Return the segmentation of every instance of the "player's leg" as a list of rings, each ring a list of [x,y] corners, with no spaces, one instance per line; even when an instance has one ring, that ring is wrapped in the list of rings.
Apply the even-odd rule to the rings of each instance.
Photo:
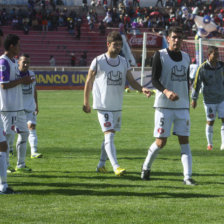
[[[150,178],[150,172],[152,164],[156,158],[160,150],[161,149],[166,145],[167,139],[167,138],[170,134],[173,118],[172,111],[164,109],[156,109],[155,113],[154,132],[154,137],[156,137],[156,141],[149,147],[148,152],[148,153],[142,167],[141,175],[141,179],[145,180],[149,180]]]
[[[195,181],[192,178],[192,156],[189,143],[190,127],[190,119],[189,110],[176,110],[175,115],[174,126],[173,130],[174,134],[178,136],[178,138],[181,150],[181,160],[183,168],[184,180],[184,184],[189,185],[195,185]]]
[[[206,121],[207,119],[205,133],[206,133],[207,145],[207,150],[212,150],[213,148],[213,127],[216,115],[217,105],[213,104],[204,104],[204,107],[206,115]]]
[[[13,138],[14,140],[14,135],[15,135],[14,131],[15,129],[16,113],[14,112],[1,112],[1,117],[3,124],[3,128],[4,130],[7,143],[7,152],[6,156],[7,166],[7,172],[10,173],[14,172],[15,170],[11,165],[10,167],[9,156],[9,147],[10,141],[11,143]]]
[[[224,150],[224,101],[222,102],[218,105],[218,116],[221,120],[222,121],[221,128],[221,145],[220,150]]]
[[[97,166],[97,172],[104,173],[108,172],[107,171],[105,167],[105,164],[108,157],[107,158],[107,154],[105,150],[105,139],[103,139],[101,146],[101,153],[99,162]]]
[[[12,132],[8,139],[9,149],[9,153],[12,157],[14,154],[14,148],[13,148],[15,137],[15,132]]]
[[[121,112],[112,112],[98,111],[98,117],[102,130],[104,133],[104,142],[105,150],[112,166],[114,171],[117,176],[120,176],[124,174],[125,173],[125,169],[121,168],[120,167],[118,163],[116,153],[116,149],[114,143],[114,139],[115,131],[119,131],[120,130],[121,122]]]
[[[25,161],[27,145],[28,136],[29,134],[27,126],[25,112],[21,111],[22,112],[17,112],[16,127],[16,132],[18,133],[17,144],[16,142],[17,156],[17,162],[16,171],[19,172],[29,172],[32,170],[26,166]]]

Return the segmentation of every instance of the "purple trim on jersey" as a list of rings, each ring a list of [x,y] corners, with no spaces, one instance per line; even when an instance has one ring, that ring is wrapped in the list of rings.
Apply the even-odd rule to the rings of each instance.
[[[10,81],[10,66],[8,62],[8,61],[3,58],[1,59],[0,60],[0,83],[6,83]]]
[[[20,71],[20,76],[22,77],[26,76],[30,76],[29,71],[24,72]]]

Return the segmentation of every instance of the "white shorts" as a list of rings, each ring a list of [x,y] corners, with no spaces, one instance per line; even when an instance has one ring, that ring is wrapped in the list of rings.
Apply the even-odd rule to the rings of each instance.
[[[5,132],[4,131],[2,119],[0,117],[0,142],[5,142],[6,141]]]
[[[161,137],[166,137],[170,136],[170,132],[173,124],[173,134],[179,136],[189,136],[190,134],[190,119],[189,110],[185,109],[176,109],[178,110],[172,109],[166,109],[156,108],[155,112],[154,137],[158,138]]]
[[[27,124],[32,124],[36,125],[36,117],[37,117],[35,112],[25,112]]]
[[[204,102],[204,107],[206,115],[206,120],[209,121],[214,121],[216,117],[217,112],[218,114],[218,118],[224,118],[224,101],[218,104],[205,104]]]
[[[24,111],[20,111],[18,112],[1,112],[1,116],[3,123],[4,130],[6,134],[11,134],[13,132],[19,133],[24,132],[28,132],[27,124],[26,119],[25,113]]]
[[[102,131],[105,132],[112,129],[116,131],[120,131],[121,125],[121,111],[114,112],[106,111],[98,111],[98,119],[101,126]]]

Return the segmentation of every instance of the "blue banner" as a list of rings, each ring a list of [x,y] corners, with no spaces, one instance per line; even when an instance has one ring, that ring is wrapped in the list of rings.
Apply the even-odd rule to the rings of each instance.
[[[85,85],[85,81],[88,73],[87,71],[72,71],[74,72],[66,71],[35,71],[36,79],[36,83],[37,87],[49,87],[56,86],[60,87],[75,86],[73,87],[83,86]]]

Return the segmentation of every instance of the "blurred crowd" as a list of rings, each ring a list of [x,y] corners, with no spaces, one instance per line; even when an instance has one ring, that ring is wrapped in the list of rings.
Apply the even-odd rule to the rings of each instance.
[[[105,34],[106,27],[118,27],[121,33],[131,33],[138,34],[141,30],[143,28],[153,32],[161,32],[166,30],[171,26],[181,26],[188,35],[193,35],[196,30],[192,21],[185,20],[182,14],[181,7],[186,5],[190,10],[194,10],[197,6],[197,12],[199,16],[209,15],[216,24],[223,27],[224,21],[224,14],[223,1],[213,0],[208,4],[208,1],[196,0],[156,0],[154,6],[145,7],[141,7],[141,0],[113,0],[109,2],[106,0],[82,0],[82,7],[79,11],[73,8],[69,9],[66,6],[58,7],[64,4],[62,0],[28,0],[27,6],[22,8],[21,7],[13,8],[2,8],[0,11],[0,25],[11,25],[15,29],[22,29],[27,35],[30,29],[35,30],[41,30],[45,31],[52,30],[56,30],[60,26],[67,26],[70,34],[72,35],[76,34],[76,38],[80,38],[81,27],[83,20],[87,20],[90,30],[98,30],[101,34]],[[104,9],[104,15],[97,15],[97,7],[100,7]]]

